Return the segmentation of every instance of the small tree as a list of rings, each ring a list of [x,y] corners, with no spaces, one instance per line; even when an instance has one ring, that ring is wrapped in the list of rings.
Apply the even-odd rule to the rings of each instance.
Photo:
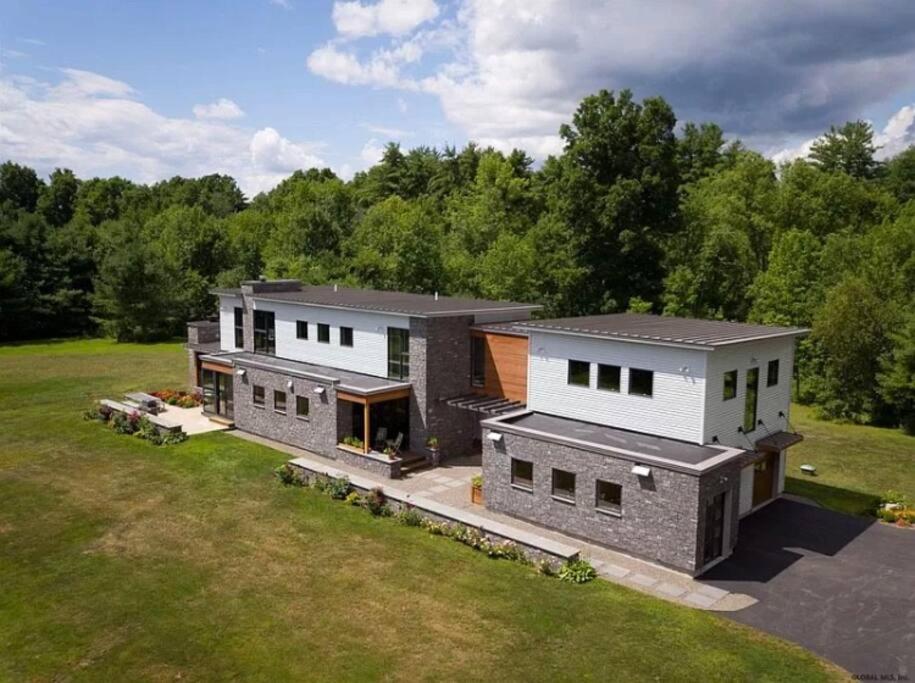
[[[893,349],[883,360],[878,378],[880,395],[887,404],[892,407],[906,433],[915,435],[915,308],[908,313],[906,321],[899,331],[891,335]]]

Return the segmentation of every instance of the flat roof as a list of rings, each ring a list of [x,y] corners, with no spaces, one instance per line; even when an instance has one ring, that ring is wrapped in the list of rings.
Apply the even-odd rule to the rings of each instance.
[[[482,424],[489,429],[541,438],[575,447],[602,452],[638,463],[655,464],[670,469],[699,473],[733,459],[750,455],[747,451],[737,448],[713,445],[702,445],[536,412],[526,411],[484,420]]]
[[[542,305],[536,304],[423,294],[354,288],[330,285],[303,285],[299,290],[256,292],[248,295],[256,300],[374,311],[420,317],[439,317],[479,313],[490,313],[502,311],[533,311],[541,309]],[[218,288],[210,291],[214,294],[228,296],[241,296],[241,289]]]
[[[514,322],[516,327],[523,329],[615,339],[623,341],[709,348],[744,342],[773,338],[803,335],[810,331],[804,328],[771,326],[726,321],[685,318],[647,314],[620,313],[615,314],[523,321]]]
[[[220,363],[229,363],[244,367],[252,367],[284,373],[334,384],[339,389],[362,395],[375,394],[410,387],[411,383],[297,361],[261,354],[246,352],[226,352],[200,357],[204,360],[210,360]]]

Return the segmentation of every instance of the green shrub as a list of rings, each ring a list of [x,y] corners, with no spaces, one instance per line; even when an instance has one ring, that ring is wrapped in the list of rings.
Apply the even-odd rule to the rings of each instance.
[[[83,415],[84,419],[103,422],[108,422],[111,418],[113,412],[111,408],[105,405],[98,405],[86,410]]]
[[[585,560],[567,561],[560,569],[557,576],[561,580],[577,584],[582,584],[591,581],[597,577],[597,573],[590,563]]]
[[[554,563],[546,559],[542,559],[535,564],[536,571],[542,575],[552,577],[556,576],[556,571],[554,565]]]
[[[324,491],[329,494],[331,498],[339,500],[345,499],[351,491],[351,485],[346,475],[338,478],[332,477],[325,482]]]
[[[280,480],[282,484],[287,486],[297,484],[298,482],[293,467],[287,463],[274,468],[274,475]]]
[[[424,517],[411,506],[407,506],[399,511],[395,516],[398,521],[406,526],[417,527],[421,526]]]
[[[346,496],[345,501],[346,503],[353,506],[359,506],[363,504],[363,498],[357,491],[352,491]]]
[[[471,478],[471,486],[474,488],[482,488],[483,483],[483,479],[482,475],[476,475]]]
[[[887,509],[881,509],[879,512],[878,517],[884,521],[891,523],[895,522],[897,518],[897,514],[895,510]]]
[[[364,496],[364,506],[375,516],[386,516],[390,514],[390,510],[388,506],[386,497],[381,487],[374,487]]]
[[[347,436],[343,438],[343,444],[356,448],[361,449],[364,447],[364,443],[362,439],[358,437],[354,436]]]
[[[119,434],[132,434],[136,432],[138,427],[137,426],[139,420],[132,420],[131,416],[117,411],[113,416],[110,423],[114,431]]]
[[[907,496],[899,491],[893,490],[887,490],[881,498],[881,504],[896,504],[902,506],[904,509],[908,504]]]

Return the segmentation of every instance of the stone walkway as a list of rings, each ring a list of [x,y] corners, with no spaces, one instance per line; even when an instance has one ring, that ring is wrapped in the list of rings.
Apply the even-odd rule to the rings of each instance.
[[[160,416],[176,423],[180,424],[184,432],[189,435],[199,434],[228,429],[227,425],[212,421],[202,413],[201,407],[186,408],[170,405],[166,405],[164,411],[160,413]]]
[[[489,510],[470,501],[470,479],[481,472],[478,458],[452,460],[438,468],[416,471],[399,480],[383,479],[361,469],[348,466],[338,461],[316,455],[308,451],[233,429],[231,435],[268,446],[302,460],[314,463],[315,467],[330,467],[363,480],[371,480],[378,486],[396,489],[408,493],[413,497],[426,499],[515,529],[520,533],[579,549],[580,556],[592,564],[601,578],[670,601],[697,608],[719,611],[736,611],[754,604],[757,600],[747,595],[729,592],[694,579],[688,575],[555,531]]]

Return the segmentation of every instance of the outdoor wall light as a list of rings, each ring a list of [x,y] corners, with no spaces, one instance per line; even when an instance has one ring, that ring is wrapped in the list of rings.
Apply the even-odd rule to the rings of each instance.
[[[322,387],[317,387],[313,390],[315,394],[321,395],[325,393],[325,389]]]
[[[637,465],[632,468],[631,473],[639,477],[649,477],[651,474],[651,470],[648,466]]]
[[[287,381],[287,389],[290,391],[292,391],[294,387],[294,383],[292,380],[288,380],[290,381]]]
[[[494,442],[500,442],[503,438],[503,434],[496,432],[489,432],[486,438]]]
[[[244,377],[246,374],[246,370],[244,369],[238,369],[236,372],[236,374],[240,377]]]

